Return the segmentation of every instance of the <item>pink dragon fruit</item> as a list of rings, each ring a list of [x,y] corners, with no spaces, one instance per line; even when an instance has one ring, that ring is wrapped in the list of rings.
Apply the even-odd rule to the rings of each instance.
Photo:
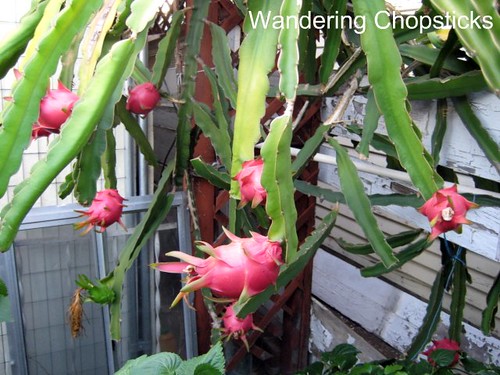
[[[135,114],[142,115],[146,115],[157,105],[161,98],[160,94],[154,85],[150,82],[145,82],[147,83],[140,84],[136,86],[130,90],[128,99],[126,105],[126,109],[131,112]]]
[[[231,243],[213,248],[209,243],[201,242],[197,243],[198,248],[209,255],[205,260],[177,251],[173,251],[166,254],[180,259],[185,262],[168,262],[151,264],[152,267],[162,272],[179,273],[183,272],[188,274],[187,282],[171,305],[175,306],[188,293],[204,287],[210,288],[215,295],[221,298],[233,300],[244,298],[260,293],[270,285],[275,283],[279,272],[279,268],[282,263],[282,250],[279,242],[271,241],[265,236],[255,233],[251,233],[251,238],[239,238],[225,229],[224,230]]]
[[[253,314],[248,314],[245,318],[241,319],[237,317],[233,308],[234,304],[227,307],[222,319],[224,327],[222,331],[222,336],[228,339],[234,338],[235,339],[241,339],[244,343],[248,350],[249,348],[247,340],[246,335],[250,329],[261,331],[261,329],[254,325],[253,320]]]
[[[254,208],[266,200],[267,194],[266,190],[262,187],[261,182],[262,173],[264,164],[262,159],[251,160],[246,161],[242,164],[242,168],[234,178],[238,182],[240,186],[241,198],[240,207],[244,206],[247,202],[252,202],[251,206]]]
[[[479,206],[469,201],[459,194],[458,195],[456,185],[437,191],[422,207],[418,210],[429,219],[432,230],[429,239],[433,240],[441,234],[451,230],[461,231],[461,224],[470,224],[470,222],[465,216],[468,210]]]
[[[80,99],[77,95],[67,88],[59,81],[57,89],[48,90],[47,94],[43,97],[40,103],[40,112],[38,122],[39,127],[53,133],[59,133],[61,127],[66,121],[71,114],[74,104]]]
[[[75,229],[79,230],[85,227],[87,228],[82,233],[83,236],[95,227],[99,227],[96,231],[101,233],[105,231],[105,229],[117,221],[126,231],[126,228],[121,219],[124,198],[120,196],[120,195],[116,189],[106,189],[97,193],[91,205],[87,211],[76,211],[82,214],[82,216],[88,216],[88,218],[84,221],[74,225]]]
[[[437,365],[434,360],[430,357],[433,352],[439,349],[449,350],[451,351],[455,351],[455,354],[453,360],[449,366],[450,368],[458,363],[460,357],[459,353],[461,349],[459,343],[450,339],[447,338],[439,340],[432,340],[433,345],[428,349],[422,353],[428,357],[429,363],[433,366]]]

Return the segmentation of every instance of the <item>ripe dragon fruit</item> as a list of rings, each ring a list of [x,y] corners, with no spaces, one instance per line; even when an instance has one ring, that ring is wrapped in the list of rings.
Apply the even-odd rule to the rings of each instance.
[[[74,104],[79,100],[79,97],[60,82],[58,82],[58,89],[49,89],[44,97],[40,100],[40,111],[38,120],[33,124],[32,133],[32,139],[36,139],[42,137],[47,137],[52,134],[58,134],[62,125],[66,122],[67,118],[71,115]],[[17,80],[21,79],[22,74],[19,70],[14,69],[14,75]],[[7,100],[12,100],[8,96]]]
[[[204,287],[210,288],[217,297],[234,300],[251,296],[260,293],[270,285],[275,283],[279,272],[279,268],[282,263],[282,250],[279,242],[271,241],[265,236],[251,232],[251,238],[239,238],[225,229],[224,230],[231,243],[214,248],[206,242],[198,242],[197,247],[210,256],[205,259],[196,257],[177,251],[173,251],[166,254],[180,259],[185,262],[171,262],[157,263],[150,265],[159,271],[173,273],[188,273],[187,282],[171,305],[174,306],[189,293]]]
[[[126,109],[131,112],[135,114],[142,115],[146,115],[157,105],[161,98],[159,93],[154,84],[150,82],[146,82],[136,86],[130,90],[128,99],[126,105]]]
[[[451,230],[461,231],[461,224],[470,224],[470,222],[465,216],[468,210],[479,206],[469,201],[459,194],[458,195],[456,185],[437,191],[422,207],[418,210],[429,219],[432,230],[429,239],[433,240],[441,234]]]
[[[455,351],[455,354],[453,360],[448,367],[452,367],[458,363],[460,357],[459,353],[461,349],[459,343],[450,339],[447,338],[439,340],[432,340],[433,345],[428,349],[422,353],[428,357],[429,363],[433,366],[437,365],[434,360],[430,357],[433,352],[439,349],[449,350],[451,351]]]
[[[244,206],[247,202],[252,202],[251,206],[254,208],[266,200],[267,194],[266,190],[262,187],[261,182],[262,173],[264,164],[262,159],[251,160],[246,161],[242,164],[242,168],[234,178],[238,182],[240,186],[241,198],[240,207]]]
[[[85,227],[87,228],[81,233],[84,235],[89,232],[92,228],[99,227],[96,231],[101,233],[105,231],[105,229],[117,221],[126,231],[126,228],[121,219],[124,198],[120,196],[120,195],[116,189],[106,189],[97,193],[91,205],[87,211],[76,211],[82,214],[82,216],[88,216],[88,218],[84,221],[74,225],[75,229],[79,230]]]
[[[227,307],[222,319],[224,327],[222,331],[222,336],[228,339],[241,339],[244,343],[248,350],[249,348],[247,340],[246,335],[250,329],[261,331],[259,327],[255,326],[253,322],[253,314],[248,314],[245,318],[241,319],[237,317],[233,307],[235,305],[232,304]]]

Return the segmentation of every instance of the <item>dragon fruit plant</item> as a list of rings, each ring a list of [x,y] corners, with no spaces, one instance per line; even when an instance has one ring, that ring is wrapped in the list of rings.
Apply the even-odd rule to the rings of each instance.
[[[446,338],[439,340],[433,340],[432,343],[434,344],[421,354],[427,355],[429,363],[433,366],[437,366],[436,362],[431,358],[432,353],[438,350],[447,350],[455,352],[453,359],[448,367],[452,367],[457,364],[460,358],[460,353],[461,349],[459,343],[451,339]]]
[[[252,296],[264,291],[268,286],[275,283],[282,263],[282,249],[280,243],[276,241],[270,241],[268,237],[252,232],[250,238],[241,238],[231,233],[224,228],[224,232],[231,242],[214,248],[206,242],[197,242],[197,248],[210,256],[203,259],[186,254],[179,251],[173,251],[165,254],[180,259],[184,262],[166,262],[152,264],[152,267],[162,272],[177,273],[188,273],[186,285],[182,288],[172,304],[173,307],[185,296],[189,293],[205,287],[210,289],[218,297],[226,299],[235,300]]]
[[[142,115],[147,115],[150,111],[154,109],[160,100],[161,99],[160,94],[153,83],[149,82],[145,82],[136,86],[130,90],[126,105],[126,109],[131,112],[135,114]]]
[[[451,230],[461,232],[461,225],[471,223],[466,218],[466,214],[468,210],[479,206],[474,203],[469,201],[457,193],[457,187],[455,185],[448,188],[442,189],[433,194],[431,198],[425,202],[425,204],[418,210],[429,219],[432,230],[429,239],[433,240],[441,234]]]
[[[78,223],[74,226],[76,230],[85,229],[82,233],[83,236],[96,227],[96,231],[102,233],[108,227],[116,222],[126,230],[125,226],[121,219],[124,198],[120,195],[116,189],[105,189],[97,193],[91,205],[87,211],[76,211],[82,214],[82,216],[87,216],[87,219],[82,222]]]

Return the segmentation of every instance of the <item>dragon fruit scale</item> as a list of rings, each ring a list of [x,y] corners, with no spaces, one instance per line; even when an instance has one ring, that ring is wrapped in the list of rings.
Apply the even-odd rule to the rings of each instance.
[[[264,164],[262,159],[257,159],[246,161],[242,164],[242,169],[235,175],[234,180],[238,181],[240,187],[241,197],[240,207],[245,206],[248,202],[252,202],[251,205],[254,208],[266,200],[267,194],[266,190],[261,186],[261,180]]]
[[[469,201],[459,194],[458,195],[456,184],[450,187],[442,189],[433,194],[431,198],[425,202],[423,206],[419,208],[419,211],[428,218],[432,230],[429,239],[433,240],[441,234],[451,230],[455,230],[460,232],[462,224],[471,224],[466,218],[466,214],[468,210],[478,207],[478,205]]]
[[[224,229],[227,236],[231,242],[226,245],[222,245],[215,248],[204,242],[198,242],[197,247],[210,256],[203,259],[177,251],[170,252],[165,255],[180,258],[183,262],[169,262],[157,263],[150,265],[159,271],[173,273],[187,273],[187,282],[171,305],[175,306],[188,293],[205,287],[210,288],[217,297],[233,300],[253,296],[263,291],[270,285],[275,283],[279,273],[279,269],[282,262],[282,250],[279,242],[271,241],[265,236],[252,232],[250,238],[240,238]]]
[[[43,97],[40,103],[40,112],[38,122],[41,126],[58,132],[63,123],[64,123],[71,114],[74,104],[80,99],[77,95],[67,88],[59,81],[57,89],[48,90],[47,94]]]
[[[146,82],[138,85],[133,88],[129,91],[129,96],[126,103],[126,109],[131,112],[135,114],[142,115],[147,115],[157,105],[161,98],[159,93],[154,84],[150,82]]]
[[[87,234],[91,229],[96,228],[96,231],[103,233],[106,228],[116,222],[126,230],[126,228],[121,219],[122,212],[124,207],[123,202],[125,199],[120,195],[116,189],[105,189],[97,193],[91,205],[87,211],[75,211],[83,214],[80,216],[87,216],[86,220],[83,221],[74,225],[75,229],[78,230],[85,228],[81,235]]]

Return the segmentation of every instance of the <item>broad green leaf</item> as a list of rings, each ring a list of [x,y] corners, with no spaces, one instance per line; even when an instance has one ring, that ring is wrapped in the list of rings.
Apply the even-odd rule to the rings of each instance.
[[[333,71],[336,60],[338,55],[341,42],[342,27],[336,28],[335,26],[330,28],[325,28],[325,39],[323,51],[321,58],[321,64],[319,70],[320,83],[325,84],[327,83],[330,76]],[[346,14],[347,6],[347,0],[342,0],[338,1],[334,1],[329,13],[330,15],[334,15],[337,19],[341,19]]]
[[[332,351],[323,353],[321,357],[322,362],[332,369],[337,369],[341,371],[347,371],[351,369],[358,361],[358,355],[360,352],[356,347],[350,344],[344,343],[336,346]]]
[[[452,99],[456,111],[466,128],[482,149],[488,159],[496,169],[496,170],[500,172],[500,152],[498,143],[494,140],[482,125],[481,122],[474,113],[466,97],[458,97]]]
[[[34,5],[27,14],[22,17],[19,24],[16,29],[4,36],[0,42],[0,51],[3,51],[0,55],[0,79],[4,77],[7,73],[15,64],[25,50],[28,43],[32,38],[36,28],[42,17],[49,0],[44,0]]]
[[[3,125],[0,129],[0,197],[4,195],[10,178],[20,167],[23,152],[29,144],[31,136],[32,125],[37,121],[40,101],[45,94],[49,78],[54,74],[61,55],[70,45],[73,39],[85,26],[92,13],[101,5],[102,0],[76,0],[62,11],[55,24],[45,33],[33,55],[24,68],[23,76],[14,87],[12,94],[12,101],[6,107],[3,113]]]
[[[412,100],[429,100],[433,99],[460,96],[473,92],[485,90],[487,86],[483,76],[480,71],[471,71],[458,76],[452,76],[444,78],[430,78],[427,76],[423,76],[416,78],[409,79],[405,81],[408,92],[408,98]]]
[[[72,114],[62,128],[60,136],[53,141],[45,158],[40,161],[32,168],[30,176],[17,186],[14,192],[14,196],[10,203],[0,212],[0,251],[6,251],[12,242],[23,219],[40,195],[54,179],[76,156],[87,143],[97,123],[102,116],[109,98],[117,86],[122,84],[123,67],[127,64],[129,60],[135,58],[134,52],[136,52],[135,39],[126,39],[114,45],[111,50],[100,62],[97,67],[96,72],[86,91],[75,105]],[[0,138],[6,133],[0,133]]]
[[[316,62],[316,31],[312,28],[301,28],[299,36],[298,43],[300,53],[299,62],[299,72],[303,74],[304,80],[308,85],[316,82],[317,63]],[[312,1],[307,0],[303,1],[300,16],[307,16],[312,9]]]
[[[231,174],[233,178],[240,170],[243,162],[254,159],[254,147],[260,136],[260,120],[265,113],[266,101],[266,95],[269,88],[268,74],[275,64],[276,50],[279,31],[268,24],[266,28],[264,24],[265,18],[259,23],[258,15],[263,17],[269,15],[270,20],[279,13],[281,1],[251,0],[248,3],[249,11],[244,24],[245,37],[239,51],[238,89],[233,141]],[[232,181],[230,194],[234,198],[240,198],[238,181]]]
[[[198,176],[203,177],[213,185],[222,189],[229,190],[230,184],[230,177],[227,173],[219,171],[212,166],[206,163],[199,157],[198,158],[192,159],[191,162],[195,172]]]
[[[389,22],[388,16],[376,17],[377,13],[385,10],[385,4],[383,0],[364,1],[360,0],[353,0],[354,11],[356,15],[361,16],[365,19],[366,30],[361,35],[362,47],[366,55],[368,67],[368,78],[372,87],[379,110],[383,114],[389,136],[394,143],[401,163],[408,173],[413,183],[420,191],[424,198],[428,199],[442,184],[434,172],[433,168],[426,159],[423,144],[413,129],[412,121],[406,106],[407,90],[400,73],[400,68],[402,61],[392,33],[390,29],[380,29],[375,22],[377,18],[384,23]]]
[[[412,230],[406,231],[393,235],[387,237],[386,240],[391,247],[394,248],[408,244],[414,240],[422,233],[421,229]],[[353,254],[357,254],[366,255],[370,254],[374,252],[371,244],[353,244],[348,242],[341,238],[335,238],[335,240],[339,245],[343,249]]]
[[[495,326],[495,316],[498,311],[498,304],[500,296],[500,272],[496,278],[489,292],[488,293],[486,301],[487,305],[482,314],[481,329],[484,334],[489,335],[491,331]]]
[[[161,375],[176,375],[178,369],[182,363],[181,357],[175,353],[166,352],[162,352],[150,356],[144,355],[137,358],[129,360],[124,364],[122,368],[115,372],[115,375],[151,375],[156,374]]]
[[[383,263],[379,263],[370,267],[366,267],[361,270],[361,275],[364,277],[377,277],[381,275],[392,271],[402,266],[409,261],[421,254],[430,244],[426,238],[419,240],[412,244],[411,244],[396,254],[397,262],[392,266],[387,269]]]
[[[116,105],[116,112],[127,131],[134,139],[138,147],[140,152],[144,155],[145,159],[149,164],[153,166],[157,165],[157,162],[155,154],[149,141],[144,133],[141,128],[136,119],[130,112],[126,110],[126,100],[123,96]]]
[[[292,102],[295,100],[299,77],[298,69],[299,59],[298,41],[300,30],[299,24],[290,28],[286,27],[282,28],[279,35],[279,40],[280,52],[278,62],[278,67],[280,74],[279,88],[287,100]],[[280,15],[286,20],[294,16],[297,20],[300,13],[302,4],[302,0],[283,0],[280,11]]]
[[[291,117],[284,115],[274,119],[270,126],[270,132],[267,137],[262,148],[261,153],[264,163],[261,181],[262,185],[267,192],[266,205],[266,211],[272,222],[267,236],[272,240],[277,241],[283,241],[286,245],[286,263],[291,262],[295,258],[298,244],[298,240],[296,228],[297,212],[295,206],[294,193],[294,189],[292,177],[290,147],[292,136],[292,132]]]
[[[181,97],[183,103],[180,107],[178,114],[179,119],[177,128],[175,182],[178,185],[182,185],[184,174],[188,167],[191,151],[191,134],[192,102],[195,92],[195,80],[198,69],[198,64],[197,57],[199,53],[204,28],[210,2],[203,0],[194,0],[194,2],[186,38],[186,51],[184,59],[184,85]]]
[[[456,17],[465,17],[471,21],[479,16],[483,16],[483,22],[489,21],[491,27],[487,27],[486,23],[482,26],[474,27],[455,28],[455,32],[457,33],[460,40],[469,53],[479,64],[486,80],[491,89],[495,92],[497,96],[500,95],[500,69],[498,69],[498,61],[500,61],[500,17],[494,1],[468,1],[446,0],[431,0],[432,5],[443,14],[452,14]]]
[[[159,43],[155,61],[153,66],[151,82],[158,88],[161,88],[162,84],[172,60],[174,54],[175,48],[181,29],[181,25],[184,19],[185,11],[176,11],[172,17],[171,23],[165,35]]]
[[[229,41],[224,29],[214,23],[210,23],[211,33],[213,42],[212,45],[212,57],[214,64],[216,73],[218,78],[218,82],[221,86],[226,97],[230,102],[232,107],[236,108],[237,91],[231,56],[231,51],[229,47]]]
[[[365,158],[369,158],[369,147],[372,142],[375,132],[377,128],[380,117],[381,116],[373,93],[373,90],[369,90],[367,96],[367,101],[365,109],[365,115],[363,121],[363,127],[361,140],[356,149],[359,153],[361,155]]]
[[[300,247],[298,252],[298,256],[291,262],[282,266],[275,286],[271,285],[263,292],[245,301],[239,301],[234,307],[234,311],[239,317],[243,317],[250,313],[254,312],[274,294],[281,288],[284,287],[297,276],[314,256],[318,249],[331,232],[337,217],[338,209],[327,214],[316,228],[305,240]]]
[[[221,373],[225,373],[225,359],[222,346],[221,341],[218,341],[207,353],[193,358],[183,362],[179,367],[176,374],[191,375],[195,375],[198,366],[204,364],[208,364],[212,366]]]
[[[386,268],[393,266],[397,260],[378,225],[372,210],[370,202],[364,190],[363,184],[357,173],[356,168],[343,147],[334,139],[330,138],[328,143],[335,149],[338,166],[338,173],[340,181],[341,189],[344,194],[346,201],[354,216],[366,236],[368,241],[372,244],[374,251],[378,254]]]
[[[171,162],[165,169],[159,182],[151,203],[147,211],[127,241],[120,254],[118,264],[111,273],[100,281],[106,285],[114,291],[116,298],[110,306],[111,322],[110,329],[113,340],[119,340],[121,336],[120,328],[121,316],[122,289],[126,273],[130,268],[142,249],[150,238],[155,232],[170,210],[175,195],[170,193],[167,190],[174,166]]]

